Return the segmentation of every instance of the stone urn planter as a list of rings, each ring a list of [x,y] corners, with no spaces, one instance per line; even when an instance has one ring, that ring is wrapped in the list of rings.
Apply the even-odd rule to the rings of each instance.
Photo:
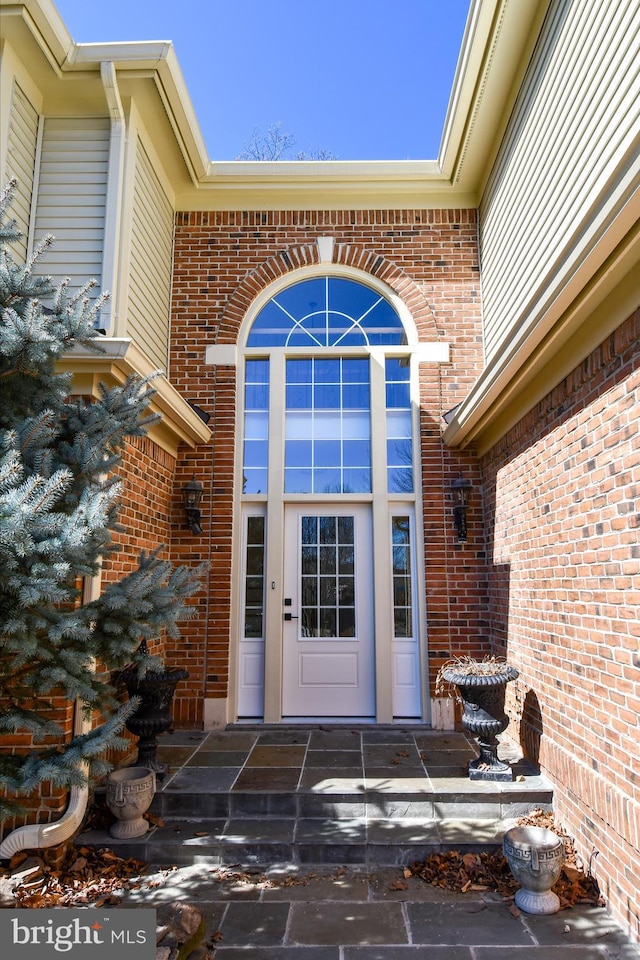
[[[127,729],[138,738],[137,765],[152,769],[160,780],[165,774],[169,765],[158,760],[156,755],[158,743],[157,737],[166,731],[172,724],[171,708],[176,687],[179,682],[189,676],[188,670],[180,668],[165,669],[159,672],[148,672],[140,678],[136,664],[119,671],[118,679],[124,683],[130,698],[139,697],[139,703],[135,711],[126,722]],[[140,652],[146,656],[146,643],[142,642]]]
[[[116,821],[110,828],[111,836],[121,839],[129,839],[142,836],[149,830],[149,823],[142,817],[151,804],[156,789],[156,779],[154,771],[144,767],[137,766],[123,768],[112,771],[106,778],[106,802],[112,814],[116,817]]]
[[[505,730],[509,721],[504,709],[506,684],[519,676],[518,671],[503,661],[492,658],[484,660],[474,660],[470,658],[462,658],[458,661],[450,661],[441,668],[436,685],[436,690],[441,691],[445,683],[454,686],[457,691],[457,696],[463,706],[462,722],[464,727],[477,738],[480,751],[480,757],[469,762],[469,778],[473,780],[502,781],[513,781],[512,767],[497,757],[498,742],[497,736]]]
[[[564,844],[561,838],[548,829],[533,826],[511,828],[503,837],[503,851],[513,876],[521,886],[515,895],[515,903],[523,912],[539,915],[553,914],[559,910],[560,904],[559,898],[551,889],[558,880],[564,860]]]

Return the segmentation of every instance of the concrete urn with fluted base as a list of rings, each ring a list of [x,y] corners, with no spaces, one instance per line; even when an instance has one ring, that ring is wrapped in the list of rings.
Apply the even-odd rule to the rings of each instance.
[[[515,903],[524,912],[537,915],[544,915],[556,913],[560,906],[559,898],[551,889],[558,880],[564,860],[564,844],[561,838],[548,829],[532,826],[512,827],[503,837],[503,851],[514,878],[522,885],[515,895]]]
[[[151,804],[156,788],[156,776],[153,770],[143,767],[128,767],[112,771],[107,777],[106,786],[106,802],[112,814],[116,817],[116,821],[110,828],[111,835],[119,839],[140,837],[148,831],[150,825],[143,817]]]

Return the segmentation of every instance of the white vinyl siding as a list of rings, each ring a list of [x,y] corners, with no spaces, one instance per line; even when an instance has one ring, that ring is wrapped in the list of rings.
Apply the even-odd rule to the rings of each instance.
[[[108,118],[47,118],[44,124],[35,218],[35,242],[47,234],[52,234],[55,240],[38,267],[38,272],[50,274],[56,286],[65,276],[70,278],[70,290],[76,289],[92,278],[101,284],[103,253],[106,192],[107,187],[110,125]]]
[[[523,333],[536,314],[533,305],[553,295],[553,285],[566,280],[592,245],[615,208],[617,187],[628,170],[628,161],[637,135],[640,112],[640,61],[637,56],[640,15],[638,0],[618,0],[614,4],[595,0],[556,0],[551,6],[481,204],[480,223],[486,362],[499,355],[508,340]]]
[[[28,235],[32,201],[39,117],[37,112],[18,84],[14,82],[13,86],[8,137],[7,164],[7,179],[15,178],[17,182],[10,213],[15,219],[22,234],[21,238],[12,245],[13,254],[24,262],[27,256]]]
[[[138,141],[136,159],[135,188],[133,203],[127,332],[144,351],[152,362],[165,372],[167,368],[174,215],[172,207],[141,143]]]

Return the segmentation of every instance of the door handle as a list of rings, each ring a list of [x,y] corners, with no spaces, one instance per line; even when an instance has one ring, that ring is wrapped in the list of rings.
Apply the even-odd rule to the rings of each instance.
[[[290,621],[295,619],[299,619],[299,617],[295,616],[288,612],[284,612],[284,620],[286,621]]]

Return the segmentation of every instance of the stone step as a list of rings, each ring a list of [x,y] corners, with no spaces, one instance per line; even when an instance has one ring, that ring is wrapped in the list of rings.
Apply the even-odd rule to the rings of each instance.
[[[522,816],[536,807],[551,809],[553,788],[540,777],[526,783],[482,784],[465,785],[464,781],[428,790],[423,788],[413,793],[410,783],[402,790],[397,781],[369,789],[353,790],[340,790],[339,785],[326,784],[321,791],[277,792],[213,791],[185,792],[168,787],[156,793],[151,811],[166,820],[176,818],[216,819],[265,818],[321,818],[346,819],[363,818],[405,820],[492,819],[497,821]]]
[[[552,809],[552,787],[537,770],[514,752],[506,758],[513,764],[513,782],[470,780],[466,772],[469,759],[477,755],[464,734],[400,730],[275,730],[268,731],[178,734],[173,746],[165,750],[169,771],[158,783],[151,810],[158,824],[141,839],[115,840],[107,830],[81,834],[80,843],[111,847],[122,854],[158,864],[269,865],[376,865],[397,866],[423,859],[430,853],[456,849],[470,851],[499,845],[505,829],[536,807]]]
[[[78,839],[80,843],[99,847],[108,846],[119,856],[136,858],[153,864],[192,864],[260,866],[289,865],[361,865],[400,866],[423,860],[430,854],[454,849],[470,852],[499,848],[505,830],[514,824],[514,820],[473,819],[447,820],[405,818],[401,820],[358,818],[347,819],[297,818],[244,818],[235,819],[194,819],[166,820],[163,826],[155,826],[144,837],[125,840],[114,839],[105,831],[93,831],[82,834]]]

